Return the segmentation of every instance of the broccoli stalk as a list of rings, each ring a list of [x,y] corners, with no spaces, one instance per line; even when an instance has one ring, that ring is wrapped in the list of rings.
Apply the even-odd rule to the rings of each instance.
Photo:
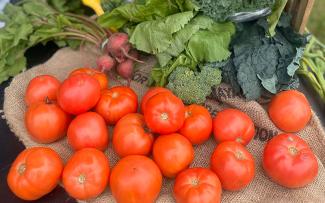
[[[173,93],[183,100],[184,103],[189,104],[194,104],[192,103],[200,104],[205,103],[206,97],[210,95],[212,91],[212,87],[221,84],[221,71],[217,68],[213,68],[208,66],[204,66],[201,68],[201,72],[194,72],[189,68],[180,66],[173,71],[169,77],[169,82],[167,86]]]

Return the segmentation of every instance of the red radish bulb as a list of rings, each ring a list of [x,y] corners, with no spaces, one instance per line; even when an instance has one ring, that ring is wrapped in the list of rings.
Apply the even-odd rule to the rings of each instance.
[[[125,33],[114,33],[109,37],[108,42],[106,46],[107,51],[114,57],[115,57],[118,62],[123,62],[126,58],[126,56],[131,49],[131,45],[128,40],[128,35]]]
[[[131,79],[133,74],[134,62],[133,60],[129,59],[127,59],[127,60],[121,63],[117,66],[117,71],[120,76],[128,80],[129,82]]]
[[[111,56],[107,55],[102,55],[102,56],[98,58],[96,64],[97,62],[97,65],[98,69],[102,72],[106,71],[110,71],[115,65],[116,64],[114,59]]]

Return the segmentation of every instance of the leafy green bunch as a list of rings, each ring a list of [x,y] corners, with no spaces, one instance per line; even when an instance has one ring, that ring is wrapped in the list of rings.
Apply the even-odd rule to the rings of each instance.
[[[104,29],[99,26],[96,22],[85,16],[69,13],[64,13],[56,9],[64,10],[68,9],[65,4],[58,4],[63,1],[53,0],[48,2],[57,6],[55,7],[51,6],[46,0],[25,0],[16,5],[11,4],[7,4],[4,10],[0,15],[0,21],[5,22],[5,27],[0,29],[0,83],[24,70],[26,66],[26,59],[24,54],[27,49],[39,43],[45,43],[52,40],[56,42],[60,46],[66,46],[77,47],[81,44],[87,42],[95,45],[99,47],[101,43],[106,37],[106,33]]]

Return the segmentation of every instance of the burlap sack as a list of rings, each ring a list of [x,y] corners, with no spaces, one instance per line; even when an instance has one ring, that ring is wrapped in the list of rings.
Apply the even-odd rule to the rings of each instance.
[[[231,192],[223,191],[222,198],[223,202],[313,202],[325,202],[325,134],[320,122],[314,112],[312,118],[308,126],[302,131],[298,135],[308,142],[311,147],[318,157],[319,161],[319,172],[315,181],[311,184],[304,188],[298,189],[287,189],[272,182],[264,174],[261,165],[261,161],[263,148],[267,140],[280,132],[269,119],[266,110],[258,103],[254,101],[247,102],[242,98],[235,95],[230,87],[226,85],[222,85],[214,91],[215,99],[207,101],[205,105],[213,115],[225,107],[231,107],[239,109],[247,113],[253,120],[256,125],[256,134],[254,138],[248,146],[248,150],[252,153],[255,159],[256,167],[256,176],[252,183],[246,188],[239,192]],[[23,99],[26,87],[28,83],[33,77],[43,74],[50,74],[55,76],[61,80],[64,80],[70,71],[78,67],[91,66],[95,65],[96,54],[92,52],[80,51],[74,51],[68,48],[60,50],[47,62],[18,75],[14,78],[11,84],[5,91],[4,113],[10,127],[26,147],[43,146],[31,140],[26,130],[24,123],[24,114],[26,107]],[[215,141],[211,138],[205,144],[195,147],[195,159],[190,167],[209,167],[209,160],[212,152],[216,145]],[[150,70],[150,65],[153,61],[149,60],[148,65],[137,69],[131,84],[132,88],[136,91],[140,100],[147,88],[145,85],[148,79],[148,74]],[[58,152],[66,162],[73,152],[67,143],[67,139],[63,139],[55,143],[47,145],[43,145],[51,148]],[[164,179],[163,187],[157,202],[174,202],[172,195],[173,180]],[[101,196],[89,202],[115,202],[108,188]],[[110,145],[106,153],[108,155],[112,168],[116,163],[118,158]],[[110,84],[117,85],[111,79]]]

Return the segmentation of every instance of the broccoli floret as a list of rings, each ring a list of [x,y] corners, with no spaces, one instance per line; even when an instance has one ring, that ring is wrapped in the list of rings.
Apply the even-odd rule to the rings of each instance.
[[[186,67],[178,67],[173,71],[169,77],[169,82],[167,86],[172,92],[180,98],[187,104],[194,104],[192,103],[200,104],[205,103],[206,97],[210,95],[212,91],[212,87],[221,84],[221,71],[217,68],[213,68],[206,66],[201,67],[201,72],[195,72],[190,69]]]

